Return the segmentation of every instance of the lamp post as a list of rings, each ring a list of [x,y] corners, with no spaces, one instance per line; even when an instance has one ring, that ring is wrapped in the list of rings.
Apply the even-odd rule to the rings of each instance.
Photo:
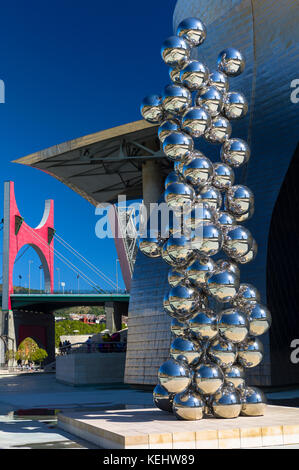
[[[65,281],[64,283],[62,280],[61,285],[63,289],[63,295],[64,295]]]
[[[58,274],[58,291],[60,291],[60,268],[57,267],[56,269]]]
[[[119,261],[118,257],[116,260],[116,282],[117,294],[118,292],[118,264],[117,264]]]
[[[79,281],[80,277],[78,272],[77,275],[77,291],[79,295]]]
[[[32,262],[33,264],[33,261],[31,260],[29,260],[29,285],[28,283],[29,289],[28,288],[29,291],[29,295],[30,293],[30,267]]]
[[[39,266],[40,274],[40,294],[42,291],[42,272],[43,266],[41,265]]]

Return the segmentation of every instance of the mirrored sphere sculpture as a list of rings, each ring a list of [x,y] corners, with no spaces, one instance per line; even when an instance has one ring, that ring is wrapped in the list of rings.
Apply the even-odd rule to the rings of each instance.
[[[190,47],[188,43],[181,37],[175,36],[171,36],[165,40],[162,46],[161,50],[161,54],[162,58],[166,64],[172,67],[176,67],[181,68],[187,63],[190,57]]]
[[[170,133],[175,132],[180,132],[181,128],[180,126],[180,122],[176,119],[172,118],[164,121],[160,124],[158,131],[158,136],[161,143],[163,144],[163,143],[165,139]]]
[[[248,336],[246,340],[238,345],[238,361],[243,367],[248,368],[254,367],[258,365],[262,361],[263,355],[263,345],[261,341],[257,338]]]
[[[256,387],[245,387],[242,391],[241,399],[242,403],[241,415],[246,416],[260,416],[264,415],[267,402],[267,400],[264,394],[261,390]]]
[[[231,168],[231,167],[223,163],[214,163],[213,166],[214,173],[212,181],[213,186],[217,188],[217,189],[224,190],[229,189],[234,183],[235,177],[234,172]]]
[[[182,161],[186,159],[190,154],[193,151],[194,145],[192,138],[187,133],[181,132],[172,132],[164,139],[163,144],[163,151],[169,159],[176,161]]]
[[[227,76],[221,72],[217,71],[214,71],[210,74],[209,79],[209,86],[211,86],[216,87],[219,91],[223,93],[223,94],[228,92],[229,88],[229,84]]]
[[[186,391],[179,394],[176,394],[173,400],[173,412],[177,419],[188,420],[198,420],[203,418],[205,404],[200,394],[193,390],[194,389],[190,389]]]
[[[224,104],[224,113],[227,118],[231,120],[232,119],[239,119],[243,117],[247,114],[248,109],[248,105],[247,101],[245,97],[242,93],[238,92],[233,92],[233,91],[228,93],[225,97]]]
[[[162,106],[162,100],[161,96],[157,95],[149,95],[144,98],[141,104],[140,110],[142,115],[145,120],[153,124],[161,122],[163,118],[164,114],[164,112]]]
[[[180,85],[172,84],[166,86],[163,93],[162,98],[162,107],[165,112],[176,115],[184,112],[191,105],[192,99],[190,92],[187,88]]]
[[[179,25],[177,29],[177,35],[185,39],[191,47],[196,47],[202,44],[206,38],[206,26],[202,21],[197,18],[190,17],[183,20]]]
[[[213,174],[213,166],[211,161],[203,155],[197,153],[193,153],[194,158],[191,161],[191,162],[183,167],[183,175],[187,183],[190,184],[196,188],[202,188],[211,181]]]
[[[173,397],[174,395],[169,393],[162,385],[158,384],[157,384],[153,392],[153,400],[155,405],[160,409],[167,412],[172,412],[172,407]]]
[[[191,340],[180,337],[178,337],[171,343],[170,348],[170,355],[174,360],[186,362],[189,366],[193,366],[197,365],[200,359],[202,352],[198,346],[193,342]]]
[[[190,61],[180,72],[180,82],[191,91],[196,91],[207,85],[209,78],[209,71],[206,65],[200,62],[196,61]]]
[[[204,135],[205,139],[212,143],[217,144],[222,143],[227,140],[230,136],[232,131],[232,127],[228,119],[221,115],[219,115],[213,118],[212,118],[210,127],[205,131]]]
[[[214,86],[209,86],[201,89],[198,93],[195,101],[198,107],[202,107],[208,112],[211,117],[214,117],[220,114],[223,108],[224,99],[223,95],[219,89]]]
[[[230,308],[222,311],[221,313],[218,324],[220,334],[224,339],[233,343],[239,343],[245,340],[248,334],[249,328],[248,321],[246,315],[240,311],[234,308]]]
[[[197,367],[196,367],[194,375],[194,380],[196,384],[197,389],[203,396],[211,395],[215,394],[220,388],[223,384],[224,380],[224,376],[222,371],[220,367],[214,363],[208,361],[204,361]]]
[[[215,395],[212,400],[211,405],[213,413],[216,418],[225,418],[229,419],[238,417],[241,411],[242,407],[240,394],[235,388],[232,384],[227,384],[222,387]]]
[[[161,385],[170,393],[179,393],[185,390],[190,385],[191,381],[191,376],[189,370],[186,366],[171,359],[169,359],[160,366],[158,373],[158,378]]]
[[[239,288],[240,281],[238,275],[226,269],[217,270],[217,271],[208,277],[207,282],[207,288],[210,295],[220,302],[228,302],[232,300],[235,296]]]
[[[233,138],[225,141],[222,146],[220,156],[222,161],[228,165],[236,168],[242,165],[247,163],[250,157],[250,150],[248,144],[244,140],[237,138]]]
[[[241,53],[237,50],[233,48],[227,48],[220,52],[217,60],[218,70],[222,72],[228,76],[236,76],[242,73],[244,69],[245,65],[245,61]]]
[[[234,386],[235,388],[242,387],[245,383],[245,372],[243,367],[237,364],[233,364],[233,365],[225,369],[224,373],[225,381],[226,382],[231,382]]]
[[[208,351],[208,355],[213,362],[217,363],[220,367],[225,368],[232,366],[236,360],[237,356],[237,351],[236,347],[232,342],[226,341],[222,338],[215,338],[210,344]]]
[[[209,128],[211,124],[211,118],[208,112],[204,108],[198,107],[191,107],[185,111],[182,117],[182,129],[193,137],[198,138],[204,134]]]

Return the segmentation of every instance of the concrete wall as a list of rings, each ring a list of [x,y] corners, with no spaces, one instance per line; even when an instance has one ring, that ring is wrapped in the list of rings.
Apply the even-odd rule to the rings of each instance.
[[[126,353],[109,353],[105,354],[97,353],[74,353],[74,354],[56,357],[56,379],[57,381],[72,385],[85,385],[111,383],[122,383],[124,379],[125,359]]]

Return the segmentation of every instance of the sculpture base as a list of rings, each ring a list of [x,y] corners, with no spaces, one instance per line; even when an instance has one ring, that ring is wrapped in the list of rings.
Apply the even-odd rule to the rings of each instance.
[[[267,405],[264,416],[254,417],[240,417],[233,419],[204,418],[198,421],[179,421],[171,414],[166,413],[156,408],[147,408],[119,410],[70,412],[60,413],[58,417],[58,427],[63,429],[100,447],[108,449],[218,449],[264,447],[278,445],[299,444],[299,408]]]

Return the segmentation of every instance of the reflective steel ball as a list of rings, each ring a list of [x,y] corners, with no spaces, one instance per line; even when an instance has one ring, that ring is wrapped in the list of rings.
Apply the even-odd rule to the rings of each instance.
[[[235,296],[239,288],[240,281],[239,280],[239,276],[228,270],[224,269],[222,270],[218,270],[209,276],[207,280],[207,288],[210,295],[220,302],[228,302],[232,300]]]
[[[192,246],[198,256],[213,256],[221,250],[223,242],[223,237],[221,229],[214,224],[210,224],[204,223],[202,227],[202,234],[195,233],[191,238]]]
[[[170,133],[175,132],[180,132],[181,128],[180,127],[180,122],[176,119],[172,118],[174,119],[170,119],[163,121],[159,127],[158,132],[158,136],[161,143],[163,143],[165,139]]]
[[[241,415],[246,416],[262,416],[265,414],[265,410],[267,405],[267,401],[266,397],[262,391],[256,387],[246,387],[243,391],[241,399],[242,401],[242,406]]]
[[[176,115],[181,114],[188,109],[192,101],[192,97],[190,91],[185,87],[180,85],[172,84],[166,86],[163,93],[162,98],[162,108],[168,113]]]
[[[211,210],[206,204],[202,203],[197,203],[199,204],[194,203],[191,211],[184,215],[184,226],[191,230],[196,230],[197,227],[201,227],[203,223],[212,223],[214,222],[214,218]]]
[[[251,248],[253,243],[253,239],[251,234],[249,230],[242,226],[236,225],[226,233],[224,242],[223,246],[223,250],[230,256],[234,258],[237,257],[241,257],[247,254]]]
[[[242,73],[244,69],[245,65],[245,61],[241,53],[237,50],[233,48],[227,48],[220,52],[217,61],[218,70],[228,76],[236,76]]]
[[[200,288],[206,287],[207,277],[214,272],[215,268],[215,263],[211,258],[207,257],[201,257],[196,260],[187,268],[186,272],[186,276],[191,283]]]
[[[204,135],[205,139],[209,141],[210,143],[214,143],[217,144],[222,143],[228,139],[229,139],[230,135],[231,135],[232,129],[231,125],[227,118],[226,118],[221,115],[215,117],[211,120],[211,124],[209,128],[205,131]]]
[[[165,182],[164,184],[166,190],[168,186],[173,183],[183,183],[183,179],[174,171],[173,171],[169,173],[165,180]]]
[[[198,420],[203,418],[203,414],[205,405],[199,393],[194,390],[190,389],[186,391],[179,394],[176,394],[173,400],[173,412],[177,419],[186,420]]]
[[[198,152],[193,152],[194,157],[191,162],[183,167],[183,175],[187,183],[197,188],[202,188],[211,181],[213,174],[213,165],[211,161],[206,157]]]
[[[219,331],[221,335],[224,339],[233,343],[239,343],[244,341],[247,336],[249,331],[249,327],[247,318],[245,314],[238,310],[233,308],[230,308],[222,311],[218,323]]]
[[[200,192],[200,198],[201,202],[206,204],[209,208],[213,209],[213,208],[217,210],[221,207],[222,202],[222,198],[221,193],[218,189],[208,185],[202,188]]]
[[[183,86],[187,87],[190,91],[194,91],[198,90],[207,85],[209,78],[209,71],[206,65],[200,62],[196,61],[190,61],[180,72],[180,80]]]
[[[234,386],[236,388],[241,386],[242,387],[245,383],[245,372],[243,367],[237,364],[234,364],[228,368],[225,369],[224,373],[225,381],[227,382],[231,382]]]
[[[193,250],[192,246],[191,239],[187,238],[188,237],[182,236],[176,239],[173,234],[167,241],[167,252],[171,259],[175,261],[176,265],[184,265],[190,260],[193,255]]]
[[[197,308],[199,300],[199,296],[197,291],[193,288],[179,285],[171,289],[168,294],[168,299],[170,307],[176,315],[178,317],[183,318],[187,318],[193,315],[194,310]]]
[[[164,139],[163,144],[163,151],[166,155],[166,156],[172,160],[178,161],[182,161],[189,157],[194,147],[194,143],[192,137],[186,133],[182,132],[172,132]]]
[[[217,219],[216,222],[218,222],[220,224],[222,229],[229,229],[236,225],[236,221],[234,216],[228,212],[226,211],[219,211],[217,215]]]
[[[183,20],[179,25],[177,29],[177,35],[185,39],[191,47],[196,47],[202,44],[206,37],[206,27],[202,21],[197,18],[191,17]]]
[[[177,318],[173,318],[171,321],[171,327],[170,325],[171,333],[172,333],[176,336],[183,336],[185,335],[185,331],[187,328],[187,324],[178,320]]]
[[[162,106],[162,100],[161,96],[157,95],[149,95],[144,98],[142,102],[140,107],[140,111],[142,115],[145,120],[151,123],[159,123],[163,120],[164,112]]]
[[[262,335],[267,332],[271,325],[272,320],[270,312],[267,307],[255,301],[250,310],[248,320],[249,318],[249,331],[250,335],[254,336],[258,336]]]
[[[154,403],[157,407],[163,411],[170,412],[171,414],[172,410],[172,404],[174,395],[173,394],[169,394],[167,390],[161,385],[157,384],[153,392],[153,399]]]
[[[207,361],[203,361],[205,362],[200,363],[196,369],[194,375],[194,379],[197,388],[199,392],[204,396],[214,394],[218,391],[223,384],[224,380],[224,376],[221,368],[214,363]]]
[[[174,84],[181,84],[180,79],[180,69],[175,67],[170,67],[169,70],[169,76],[171,80]],[[188,61],[186,61],[185,65],[189,64],[188,63]]]
[[[170,344],[170,356],[175,360],[179,362],[183,361],[189,366],[194,366],[199,363],[202,353],[197,344],[190,340],[182,337],[178,337]]]
[[[216,418],[227,418],[229,419],[238,417],[241,411],[242,406],[241,401],[240,393],[236,390],[234,386],[229,384],[223,386],[216,394],[213,398],[211,404],[212,409],[213,413]]]
[[[250,219],[254,213],[254,201],[247,212],[242,214],[236,214],[234,213],[235,218],[238,223],[241,223],[246,221]]]
[[[201,310],[192,318],[187,320],[187,323],[190,330],[199,340],[207,341],[211,340],[217,336],[218,332],[217,318],[215,314],[212,310]]]
[[[243,214],[247,213],[254,204],[254,196],[252,191],[248,187],[241,185],[235,185],[228,189],[227,194],[227,204],[228,210],[235,214]]]
[[[236,278],[240,278],[240,270],[237,263],[232,260],[222,259],[218,260],[217,259],[216,265],[218,270],[223,271],[221,270],[226,270],[230,272],[235,274],[238,277]]]
[[[249,262],[253,261],[257,254],[258,248],[256,241],[253,239],[252,245],[250,250],[245,254],[235,258],[238,263],[245,264]]]
[[[195,195],[193,188],[187,184],[181,183],[171,183],[167,188],[164,193],[165,201],[171,209],[175,210],[179,210],[185,205],[190,205],[190,207]]]
[[[181,37],[175,36],[171,36],[166,39],[162,45],[161,50],[161,54],[162,58],[166,64],[172,67],[182,68],[189,61],[190,55],[190,47],[188,43]]]
[[[217,339],[212,341],[208,349],[208,354],[211,359],[221,367],[226,368],[232,366],[236,359],[237,355],[237,351],[236,347],[232,342],[226,341],[221,338]]]
[[[211,86],[216,87],[219,91],[223,93],[227,93],[229,88],[229,84],[228,79],[226,75],[218,71],[215,71],[210,74],[209,79],[209,86]]]
[[[213,186],[221,190],[225,190],[231,187],[234,183],[235,177],[234,172],[231,167],[223,163],[214,163],[213,166],[214,173],[212,181]]]
[[[160,384],[170,393],[179,393],[185,390],[189,386],[191,382],[191,378],[190,373],[188,368],[182,364],[170,359],[163,363],[160,367],[158,372],[158,376]]]
[[[233,304],[242,308],[249,304],[249,305],[253,306],[254,303],[260,301],[260,294],[256,288],[252,285],[247,283],[241,283],[237,295],[233,301]]]
[[[186,278],[184,272],[176,270],[177,269],[172,268],[168,273],[168,282],[171,287],[175,287],[183,282]]]
[[[247,114],[248,108],[248,103],[246,98],[242,93],[238,92],[230,92],[225,96],[224,105],[224,112],[225,116],[229,119],[239,119],[243,117]]]
[[[220,156],[222,161],[228,165],[236,168],[248,162],[250,155],[250,149],[248,145],[244,140],[236,138],[232,138],[224,142],[221,148]]]
[[[157,238],[153,237],[149,238],[141,238],[139,244],[139,248],[142,253],[149,257],[154,258],[161,256],[161,241]]]
[[[212,86],[208,86],[203,88],[197,93],[195,102],[197,106],[202,107],[208,112],[211,117],[214,117],[221,113],[223,106],[223,99],[224,101],[223,95],[218,88]]]
[[[248,368],[256,367],[263,359],[263,345],[261,341],[257,338],[248,336],[243,343],[238,344],[238,361],[243,367]]]
[[[185,111],[182,117],[182,129],[193,137],[197,138],[203,135],[211,125],[211,118],[208,112],[204,108],[198,107],[191,107]]]

